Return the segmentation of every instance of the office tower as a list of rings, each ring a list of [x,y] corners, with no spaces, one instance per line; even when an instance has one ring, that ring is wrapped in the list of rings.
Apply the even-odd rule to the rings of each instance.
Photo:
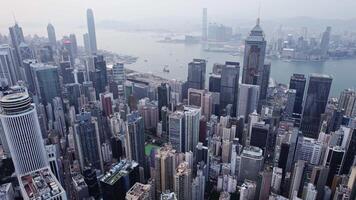
[[[82,170],[88,166],[92,166],[99,170],[103,170],[103,161],[100,146],[100,139],[98,127],[98,123],[94,117],[93,119],[91,113],[83,110],[81,113],[76,115],[76,122],[74,126],[75,139],[78,151],[80,164]]]
[[[220,93],[221,83],[221,74],[214,74],[214,73],[209,76],[209,91],[211,92],[215,92]]]
[[[211,113],[212,115],[213,105],[213,98],[212,93],[208,92],[205,90],[201,90],[190,88],[188,90],[188,105],[193,106],[200,107],[201,109],[202,115],[207,116],[205,117],[210,118]]]
[[[114,101],[113,94],[108,92],[104,92],[106,93],[100,93],[100,100],[102,108],[103,114],[104,116],[108,117],[113,114],[113,107]]]
[[[70,34],[69,37],[69,39],[71,43],[72,54],[75,59],[78,55],[78,51],[77,40],[75,34]],[[74,62],[73,64],[75,64]]]
[[[178,152],[185,152],[185,147],[186,149],[185,142],[186,138],[185,127],[185,117],[184,112],[180,111],[175,111],[175,112],[169,115],[169,141],[172,145],[174,149]]]
[[[254,200],[255,198],[257,187],[255,182],[247,179],[246,178],[240,188],[240,199],[249,200]]]
[[[202,170],[198,170],[197,172],[197,176],[193,179],[192,186],[192,199],[195,200],[202,200],[204,199],[205,189],[205,181],[206,179],[204,175]]]
[[[184,108],[184,113],[185,121],[184,125],[185,129],[184,134],[185,132],[185,148],[184,152],[194,151],[195,148],[198,143],[199,139],[199,134],[200,122],[201,112],[200,108],[188,106],[187,106],[185,107]]]
[[[33,80],[34,78],[35,91],[39,98],[41,103],[46,106],[47,104],[52,102],[53,98],[57,97],[61,97],[61,93],[59,80],[58,69],[56,66],[49,65],[45,65],[41,63],[33,63],[29,66],[31,66],[32,74]]]
[[[328,147],[328,150],[327,148],[326,152],[323,165],[329,168],[329,173],[328,173],[326,185],[330,187],[331,187],[334,179],[335,175],[340,175],[341,172],[342,162],[344,158],[345,154],[345,150],[339,146],[335,146],[333,147]]]
[[[89,198],[89,193],[88,186],[85,181],[83,176],[79,173],[73,176],[72,175],[72,180],[73,194],[74,198],[79,200],[80,199],[85,199]]]
[[[112,69],[112,73],[113,81],[117,84],[118,90],[118,94],[121,99],[125,99],[125,81],[126,81],[124,65],[123,63],[117,63],[113,65]]]
[[[97,97],[98,98],[99,98],[99,94],[105,92],[105,88],[108,82],[107,77],[107,73],[106,62],[103,55],[97,55],[93,57],[94,61],[94,67],[95,67],[94,71],[91,71],[90,74],[90,79],[93,83],[96,91]]]
[[[251,130],[250,137],[249,142],[250,140],[250,145],[258,147],[262,149],[264,155],[267,155],[267,151],[269,136],[269,132],[270,126],[269,124],[259,123],[254,123]]]
[[[69,83],[71,84],[66,84],[65,86],[67,93],[67,99],[69,100],[69,104],[70,106],[74,106],[76,113],[79,113],[80,109],[81,111],[81,106],[79,100],[80,102],[81,90],[81,85],[77,83]]]
[[[240,156],[241,161],[240,162],[238,179],[239,181],[243,181],[246,179],[254,181],[257,181],[259,171],[262,169],[264,160],[263,155],[263,150],[257,147],[251,146],[245,146]]]
[[[226,62],[222,69],[221,74],[221,78],[220,99],[220,109],[222,110],[226,108],[229,104],[232,105],[232,117],[236,117],[237,103],[238,99],[239,79],[239,74],[240,70],[239,63],[237,62]]]
[[[259,107],[262,107],[262,105],[266,105],[267,101],[267,92],[269,84],[269,81],[271,69],[271,65],[269,62],[268,64],[264,64],[262,72],[261,84],[259,85],[260,87],[260,98]]]
[[[20,44],[25,42],[23,32],[21,27],[16,23],[15,24],[15,25],[11,27],[9,27],[10,36],[11,38],[12,46],[15,50],[16,60],[17,58],[17,63],[18,65],[22,65],[22,62],[20,54],[19,46]]]
[[[344,89],[340,94],[339,100],[338,103],[338,110],[344,110],[346,116],[351,117],[352,117],[356,116],[356,91],[352,89]]]
[[[284,114],[283,114],[285,118],[291,118],[292,116],[295,103],[296,95],[296,90],[294,89],[291,89],[287,90],[287,99],[286,104],[284,110]]]
[[[324,166],[315,166],[312,171],[310,181],[313,185],[315,185],[317,192],[317,199],[322,199],[324,195],[325,191],[324,192],[327,179],[328,174],[329,170],[330,169]]]
[[[352,167],[355,160],[356,150],[356,129],[353,129],[353,130],[348,136],[346,139],[347,142],[345,155],[342,166],[341,174],[347,174],[351,171],[350,170]]]
[[[151,190],[154,189],[148,184],[144,184],[136,182],[133,186],[132,186],[126,194],[125,200],[153,200],[153,197],[151,196],[152,192]]]
[[[49,165],[41,133],[35,105],[31,104],[31,100],[27,92],[23,91],[22,92],[6,95],[1,98],[0,103],[2,110],[0,117],[3,129],[15,168],[16,173],[19,179],[20,176],[49,166]]]
[[[277,167],[273,167],[272,177],[271,184],[271,192],[277,194],[281,193],[280,192],[282,181],[282,176],[283,172],[282,168]]]
[[[20,73],[17,63],[16,58],[11,47],[10,46],[6,44],[2,44],[1,46],[0,44],[0,77],[1,79],[5,79],[8,85],[15,85],[17,81],[18,79],[19,81],[19,71]]]
[[[97,53],[97,46],[96,35],[94,19],[94,15],[92,9],[87,9],[87,23],[88,31],[89,41],[91,52],[91,54],[93,54]]]
[[[83,35],[83,39],[84,47],[86,55],[91,55],[90,39],[89,35],[90,34],[86,33],[84,34]]]
[[[207,35],[208,33],[207,28],[208,24],[207,15],[207,8],[203,8],[203,12],[202,23],[202,40],[205,41],[207,40]]]
[[[192,181],[192,174],[191,169],[188,168],[188,163],[186,162],[181,162],[183,163],[179,164],[176,170],[176,172],[174,176],[174,191],[177,196],[177,200],[184,200],[191,199],[191,195],[192,189],[191,185]]]
[[[332,77],[327,75],[311,74],[309,78],[308,87],[306,94],[303,110],[301,125],[301,130],[304,136],[314,138],[318,138],[320,127],[321,116],[325,111],[326,106],[328,99],[332,81]]]
[[[310,164],[315,165],[319,165],[322,160],[322,156],[324,155],[324,148],[323,144],[315,139],[306,137],[300,137],[298,140],[298,148],[295,156],[300,160],[303,160]]]
[[[126,149],[127,152],[129,156],[130,160],[134,160],[138,162],[141,167],[145,167],[146,163],[144,153],[144,142],[145,138],[144,131],[144,122],[142,118],[137,111],[135,111],[130,114],[127,115],[127,136],[128,145],[129,145]]]
[[[47,26],[47,32],[49,43],[50,43],[52,47],[56,47],[56,41],[57,43],[55,29],[53,25],[50,22]]]
[[[57,181],[55,177],[47,167],[45,168],[39,169],[30,172],[24,175],[19,178],[19,184],[23,199],[39,199],[43,198],[52,199],[58,199],[67,200],[67,196],[66,193],[59,182]]]
[[[58,149],[55,145],[51,144],[52,145],[46,145],[45,148],[47,156],[49,163],[50,168],[52,172],[57,179],[58,181],[62,182],[62,170],[60,167],[61,165],[60,160],[60,156],[59,147]]]
[[[82,173],[84,177],[85,182],[88,186],[89,191],[89,195],[94,197],[97,198],[98,198],[100,194],[99,183],[96,174],[96,170],[92,167],[84,167],[84,170],[83,168]]]
[[[202,59],[193,59],[193,61],[188,64],[188,76],[187,80],[188,88],[201,89],[205,89],[205,85],[206,67],[206,61]]]
[[[302,109],[304,93],[306,83],[306,79],[304,75],[302,74],[293,74],[290,79],[289,88],[289,89],[293,89],[296,90],[295,101],[293,111],[294,114],[301,115],[302,113]]]
[[[168,107],[166,108],[170,109],[171,93],[171,89],[168,83],[161,83],[161,85],[157,87],[158,97],[158,110],[161,110],[163,106]],[[162,116],[160,111],[159,113],[159,119],[161,122],[162,118]]]
[[[324,32],[322,36],[322,37],[320,45],[321,55],[324,58],[328,57],[327,56],[327,52],[328,54],[330,40],[331,32],[331,28],[329,25]]]
[[[239,84],[238,100],[237,111],[237,117],[242,117],[247,120],[249,115],[255,111],[257,111],[258,105],[260,87],[256,85],[244,84]]]
[[[304,174],[305,170],[305,161],[299,160],[294,164],[294,168],[291,179],[291,183],[289,193],[289,197],[292,198],[295,193],[299,194],[301,190],[301,186],[303,185]]]
[[[261,20],[257,19],[257,23],[255,27],[251,31],[249,35],[245,41],[244,60],[243,65],[243,70],[242,83],[247,84],[260,85],[261,87],[262,81],[262,77],[264,65],[265,56],[266,44],[263,31],[260,26],[260,21]]]
[[[171,145],[164,145],[166,146],[160,148],[155,155],[154,160],[154,169],[155,187],[158,193],[160,193],[168,190],[172,191],[173,189],[173,183],[174,181],[173,176],[175,172],[174,169],[175,169],[177,164],[176,162],[176,158],[177,154],[175,149],[173,149]]]
[[[139,181],[139,165],[136,161],[122,160],[112,167],[100,180],[101,189],[102,195],[103,200],[121,200],[125,199],[126,194],[129,190],[135,183]]]
[[[148,98],[144,99],[142,99],[139,101],[138,110],[142,117],[144,121],[144,126],[146,130],[150,130],[155,129],[157,128],[158,118],[159,113],[157,104],[154,102],[150,102]]]

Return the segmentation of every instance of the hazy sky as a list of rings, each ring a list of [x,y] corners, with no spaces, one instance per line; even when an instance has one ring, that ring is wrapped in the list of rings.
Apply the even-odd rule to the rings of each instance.
[[[134,21],[143,21],[147,19],[153,20],[184,19],[200,20],[202,8],[207,6],[210,18],[246,19],[255,18],[258,14],[259,1],[261,1],[261,17],[264,19],[277,19],[289,17],[304,16],[319,18],[337,19],[356,18],[356,0],[1,0],[0,13],[0,33],[7,29],[13,22],[12,12],[14,13],[18,22],[22,25],[46,25],[49,21],[56,25],[86,25],[85,13],[86,8],[93,8],[96,22],[103,20]]]

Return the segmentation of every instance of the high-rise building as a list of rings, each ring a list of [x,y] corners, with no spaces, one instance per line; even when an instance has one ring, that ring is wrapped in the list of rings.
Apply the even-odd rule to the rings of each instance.
[[[53,98],[57,97],[61,97],[61,93],[59,79],[58,69],[56,66],[41,64],[43,63],[33,63],[31,64],[32,76],[34,81],[36,96],[37,94],[40,100],[40,101],[43,105],[47,105],[47,104],[52,102]]]
[[[202,40],[205,41],[207,40],[208,34],[207,36],[208,32],[207,27],[208,27],[207,12],[207,8],[203,8],[202,21]]]
[[[305,161],[299,160],[295,163],[293,173],[291,179],[291,183],[289,193],[289,197],[292,198],[295,194],[296,193],[300,193],[302,188],[301,186],[303,186],[303,182],[305,170]]]
[[[329,173],[328,173],[326,185],[330,187],[331,187],[334,179],[335,175],[340,175],[342,166],[342,162],[344,158],[345,154],[345,150],[339,146],[336,146],[332,147],[328,147],[328,149],[326,151],[323,165],[329,168]]]
[[[256,85],[246,84],[240,84],[239,87],[237,111],[237,117],[244,117],[245,120],[247,120],[249,115],[258,109],[258,105],[259,97],[260,87]]]
[[[199,131],[200,125],[201,109],[199,108],[190,106],[186,106],[185,108],[184,106],[184,113],[185,121],[184,125],[185,131],[184,130],[185,136],[185,147],[184,152],[194,151],[195,148],[198,143],[199,139]]]
[[[256,26],[251,30],[250,34],[245,41],[245,48],[244,55],[243,70],[242,83],[248,84],[261,85],[262,81],[262,77],[264,65],[266,46],[266,42],[262,28],[260,26],[260,19],[257,19]]]
[[[355,160],[356,152],[356,129],[352,129],[354,130],[348,135],[347,142],[348,143],[346,147],[345,157],[343,161],[341,174],[349,174],[350,170],[352,167]]]
[[[174,177],[174,192],[176,193],[177,197],[178,200],[184,200],[191,199],[191,195],[192,189],[191,185],[192,183],[192,174],[191,170],[188,166],[188,163],[186,162],[182,162],[177,168]]]
[[[106,62],[103,55],[95,55],[93,58],[94,66],[94,70],[89,72],[90,80],[91,81],[92,81],[96,92],[96,96],[97,100],[99,98],[99,94],[105,92],[105,87],[106,87],[108,83],[107,74]]]
[[[204,200],[205,188],[205,179],[206,179],[204,175],[202,170],[198,170],[197,172],[197,176],[193,179],[192,186],[192,199],[195,200]]]
[[[301,115],[302,113],[302,109],[304,93],[306,83],[306,79],[304,75],[302,74],[293,74],[290,79],[289,88],[289,89],[293,89],[296,90],[295,101],[293,111],[294,114]]]
[[[218,92],[219,94],[221,87],[221,75],[219,74],[214,74],[214,73],[209,76],[209,91],[212,92]]]
[[[73,176],[72,177],[72,183],[73,191],[73,195],[75,199],[85,199],[89,198],[89,193],[88,186],[85,181],[83,176],[79,173]]]
[[[330,40],[331,32],[331,28],[332,27],[328,26],[322,36],[321,42],[320,44],[321,56],[324,58],[328,57],[327,56],[327,52],[328,54]]]
[[[224,110],[229,104],[232,105],[232,117],[236,117],[237,105],[238,98],[239,80],[239,74],[240,70],[239,63],[237,62],[226,62],[222,69],[221,73],[220,104],[220,110]]]
[[[287,98],[286,105],[284,109],[284,117],[287,118],[291,118],[292,116],[295,103],[296,95],[296,90],[294,89],[290,89],[288,90],[287,91]]]
[[[15,24],[15,25],[11,27],[9,27],[9,29],[12,45],[15,50],[15,53],[17,61],[17,65],[22,65],[22,64],[19,47],[20,44],[25,42],[23,32],[21,27],[16,23]]]
[[[127,115],[127,136],[128,145],[126,149],[128,153],[130,160],[134,160],[138,162],[141,168],[142,167],[146,166],[146,164],[144,150],[144,144],[145,139],[144,128],[144,122],[138,111],[135,111],[130,114]]]
[[[173,149],[171,145],[164,145],[166,146],[160,148],[155,155],[154,160],[154,171],[155,187],[158,193],[160,193],[168,190],[173,191],[173,187],[174,181],[173,177],[177,163],[176,162],[176,150]]]
[[[169,116],[169,141],[172,145],[174,149],[178,152],[185,152],[185,147],[186,149],[185,142],[186,138],[185,129],[185,117],[184,112],[180,111],[176,111],[170,115]]]
[[[125,200],[154,200],[154,197],[152,197],[152,192],[153,188],[148,184],[144,184],[137,182],[132,186],[126,194]]]
[[[241,187],[240,188],[240,199],[249,200],[254,200],[256,195],[257,197],[258,195],[256,193],[257,187],[255,182],[247,179],[245,179]]]
[[[205,85],[206,67],[206,61],[202,59],[193,59],[193,61],[188,64],[188,79],[187,77],[188,88],[201,89],[205,89]]]
[[[75,59],[78,55],[78,51],[77,40],[75,34],[70,34],[69,37],[71,44],[72,54]],[[75,64],[74,62],[73,64]]]
[[[126,79],[125,75],[124,64],[122,63],[117,63],[113,65],[112,69],[112,73],[113,81],[117,84],[118,90],[118,94],[120,98],[124,98],[125,100],[125,83]]]
[[[244,148],[240,157],[241,161],[240,162],[238,178],[239,181],[243,181],[246,179],[254,181],[257,181],[258,177],[258,175],[263,166],[264,159],[263,154],[263,150],[257,147],[252,146],[248,146]]]
[[[254,123],[252,126],[251,132],[249,135],[250,137],[249,142],[250,140],[250,145],[258,147],[262,149],[265,156],[267,154],[267,150],[269,137],[269,131],[270,127],[269,124],[259,123]]]
[[[87,23],[88,31],[89,41],[91,52],[91,54],[93,54],[97,53],[97,46],[96,35],[95,26],[93,10],[91,9],[87,9]]]
[[[88,166],[92,166],[99,170],[103,170],[103,160],[100,147],[101,147],[100,143],[100,139],[98,127],[98,123],[94,117],[93,119],[90,112],[81,111],[81,113],[76,115],[76,123],[74,126],[75,139],[78,151],[80,164],[82,169]]]
[[[271,187],[271,192],[277,194],[279,194],[282,182],[282,172],[283,172],[282,168],[276,167],[274,167],[273,170],[272,174]]]
[[[0,77],[2,80],[6,80],[7,84],[10,85],[15,85],[17,81],[18,79],[19,81],[19,73],[20,71],[18,67],[17,68],[17,63],[16,58],[11,47],[9,45],[3,44],[1,45],[0,46]]]
[[[356,115],[356,91],[352,89],[344,89],[340,94],[340,95],[338,103],[338,110],[344,110],[344,114],[349,117],[355,117]]]
[[[171,89],[168,83],[161,83],[161,85],[157,87],[158,97],[158,110],[161,110],[163,106],[164,106],[170,109],[171,91]],[[162,119],[161,112],[159,112],[159,120],[161,121]]]
[[[316,200],[317,198],[317,191],[315,187],[312,183],[308,183],[305,187],[304,185],[303,198],[303,199],[308,200]]]
[[[90,42],[90,38],[88,33],[84,33],[86,34],[83,34],[83,39],[84,47],[86,55],[91,55],[91,49]]]
[[[320,130],[321,116],[325,111],[326,106],[328,99],[331,86],[332,82],[332,77],[327,75],[311,74],[309,78],[308,87],[305,98],[302,117],[301,126],[301,130],[304,136],[314,138],[318,138],[319,132]]]
[[[103,200],[121,200],[125,199],[126,194],[129,190],[135,183],[139,181],[139,165],[136,161],[122,160],[112,167],[100,180],[102,195]]]
[[[47,26],[47,32],[49,43],[50,43],[52,47],[56,47],[56,42],[57,44],[55,29],[54,27],[50,22]]]
[[[7,142],[15,168],[16,174],[19,177],[34,171],[48,167],[49,165],[38,119],[35,105],[31,104],[31,100],[27,92],[24,91],[4,96],[0,100],[0,105],[2,109],[0,116],[3,130],[4,130]]]

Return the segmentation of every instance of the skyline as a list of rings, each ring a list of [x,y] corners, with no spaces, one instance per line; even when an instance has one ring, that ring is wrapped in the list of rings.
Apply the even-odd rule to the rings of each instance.
[[[241,21],[249,20],[254,21],[258,16],[259,0],[247,2],[239,0],[235,1],[227,0],[222,4],[218,2],[210,0],[204,2],[200,0],[192,2],[187,2],[175,0],[169,1],[157,0],[154,4],[140,0],[135,1],[119,0],[121,1],[104,0],[99,3],[93,0],[88,0],[84,6],[79,0],[72,1],[66,0],[56,2],[52,1],[38,0],[29,4],[20,0],[16,0],[8,2],[4,2],[4,6],[0,7],[0,16],[3,20],[0,23],[0,32],[4,32],[9,25],[13,24],[15,19],[24,26],[35,27],[39,27],[51,23],[58,27],[85,27],[85,18],[83,14],[87,8],[95,9],[97,23],[114,21],[142,26],[145,26],[146,23],[153,27],[169,25],[159,19],[163,17],[179,26],[179,19],[183,25],[188,22],[199,25],[202,8],[207,7],[209,17],[213,22],[224,23],[228,22],[235,23],[241,23]],[[356,7],[356,2],[349,0],[342,0],[350,6],[345,7],[343,3],[333,0],[326,2],[322,0],[314,0],[312,5],[306,0],[299,1],[293,0],[289,1],[277,0],[261,1],[261,6],[260,17],[265,21],[278,21],[278,20],[302,17],[327,20],[346,20],[355,19],[356,15],[352,8]],[[34,9],[28,9],[29,6]]]

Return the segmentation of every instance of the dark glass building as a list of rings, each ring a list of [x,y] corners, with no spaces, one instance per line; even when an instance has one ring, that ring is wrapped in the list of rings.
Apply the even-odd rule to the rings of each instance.
[[[240,70],[239,63],[237,62],[226,62],[224,68],[223,66],[221,74],[220,101],[220,109],[221,111],[225,109],[229,104],[232,105],[232,117],[236,117],[237,103],[238,98],[239,78],[239,74]]]
[[[161,83],[161,85],[157,87],[158,93],[158,110],[161,111],[162,107],[167,106],[165,107],[170,108],[171,93],[171,89],[169,85],[170,84],[165,83]],[[161,122],[162,118],[162,114],[163,113],[159,112],[159,119]]]
[[[291,77],[289,85],[289,89],[293,89],[296,90],[296,94],[294,106],[293,111],[294,114],[301,115],[302,111],[303,100],[305,87],[306,83],[306,79],[304,75],[302,74],[293,74]]]
[[[328,99],[331,86],[332,82],[332,77],[328,76],[329,75],[312,74],[309,79],[307,92],[305,98],[302,117],[301,126],[301,130],[304,136],[314,138],[318,138],[320,126],[321,116],[325,111],[326,106]]]
[[[188,88],[201,89],[205,89],[205,85],[206,67],[206,61],[202,59],[193,59],[193,61],[188,64],[188,79],[187,77]]]

